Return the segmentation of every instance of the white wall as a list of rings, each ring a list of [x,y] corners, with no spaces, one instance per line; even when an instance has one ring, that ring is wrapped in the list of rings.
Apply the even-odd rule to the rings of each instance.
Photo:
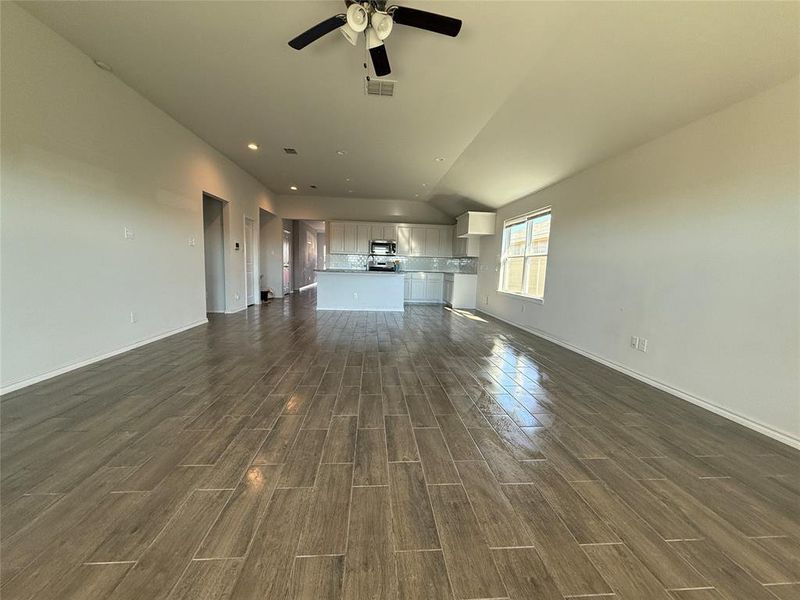
[[[310,220],[348,220],[442,224],[453,224],[455,219],[441,211],[430,203],[424,201],[330,197],[291,195],[282,195],[277,198],[279,212],[284,218]]]
[[[244,215],[258,219],[258,207],[276,210],[269,190],[109,73],[96,68],[91,59],[12,2],[1,2],[2,118],[2,218],[0,311],[2,318],[0,385],[6,390],[69,367],[205,321],[202,198],[204,190],[227,201],[225,231],[226,245],[225,268],[228,312],[245,308],[244,255],[233,251],[233,242],[243,242]],[[123,227],[134,229],[134,239],[123,240]],[[138,322],[130,323],[130,311],[137,312]]]
[[[477,306],[490,314],[538,332],[675,389],[690,398],[788,442],[800,445],[800,423],[798,286],[800,217],[798,81],[794,79],[603,163],[501,209],[497,221],[499,232],[504,219],[552,204],[551,242],[544,305],[497,293],[500,235],[490,236],[482,241]],[[637,352],[628,346],[632,334],[649,338],[648,353]]]
[[[223,212],[223,202],[204,195],[203,200],[204,243],[206,306],[207,312],[225,312],[225,286],[224,253]]]

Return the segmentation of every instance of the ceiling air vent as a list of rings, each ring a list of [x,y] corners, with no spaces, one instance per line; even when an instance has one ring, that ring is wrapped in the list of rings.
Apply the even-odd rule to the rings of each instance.
[[[293,155],[297,155],[298,153],[296,149],[292,148],[283,148],[283,151],[287,154]]]
[[[393,96],[395,86],[397,82],[393,80],[377,79],[365,78],[365,92],[367,95],[384,96]]]

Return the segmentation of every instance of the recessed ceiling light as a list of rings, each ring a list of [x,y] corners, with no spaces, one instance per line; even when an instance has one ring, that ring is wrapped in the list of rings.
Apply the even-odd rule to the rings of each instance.
[[[247,145],[247,147],[250,149],[256,151],[254,150],[258,150],[259,147],[257,143],[252,142]]]
[[[98,60],[94,60],[95,65],[100,68],[106,71],[111,72],[113,71],[112,67],[108,64],[102,61]]]
[[[425,187],[428,185],[425,183],[420,184],[423,186],[421,187]]]
[[[345,180],[347,181],[345,182],[350,182],[351,180],[350,176],[349,178],[348,176]]]
[[[353,193],[353,190],[348,190],[348,193]]]
[[[443,157],[436,157],[435,160],[437,162],[441,162],[445,161],[445,158]]]
[[[343,156],[347,154],[347,151],[345,150],[337,150],[336,153],[339,156]]]
[[[298,189],[298,187],[294,185],[291,185],[289,189],[293,191],[297,191]]]

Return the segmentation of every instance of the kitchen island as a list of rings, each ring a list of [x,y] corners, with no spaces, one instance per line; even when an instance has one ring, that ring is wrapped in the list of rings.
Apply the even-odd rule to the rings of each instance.
[[[384,271],[329,270],[317,270],[317,310],[389,311],[404,312],[404,289],[405,277],[404,272]]]

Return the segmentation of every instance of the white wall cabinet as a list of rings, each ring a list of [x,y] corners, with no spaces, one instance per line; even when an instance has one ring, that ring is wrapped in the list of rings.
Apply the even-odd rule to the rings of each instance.
[[[495,232],[495,226],[496,214],[492,212],[469,211],[457,217],[456,230],[456,236],[475,235],[493,235]]]
[[[358,226],[354,223],[344,223],[344,253],[354,253],[357,251],[358,243]]]
[[[397,241],[397,226],[390,224],[375,223],[370,225],[370,240],[393,240]]]
[[[340,222],[331,222],[328,227],[327,245],[329,253],[345,253],[345,224]]]
[[[472,236],[461,238],[457,236],[457,228],[453,228],[452,243],[452,256],[457,257],[479,257],[480,253],[480,243],[481,237],[477,236]]]
[[[329,254],[368,254],[370,241],[377,239],[396,240],[398,245],[397,252],[400,256],[453,257],[453,226],[439,225],[429,225],[347,222],[330,221],[327,228]]]
[[[354,253],[361,254],[369,253],[371,237],[371,226],[368,224],[357,224],[357,246]]]
[[[407,226],[397,226],[397,240],[398,244],[397,251],[399,255],[407,256],[411,255],[411,227]]]

